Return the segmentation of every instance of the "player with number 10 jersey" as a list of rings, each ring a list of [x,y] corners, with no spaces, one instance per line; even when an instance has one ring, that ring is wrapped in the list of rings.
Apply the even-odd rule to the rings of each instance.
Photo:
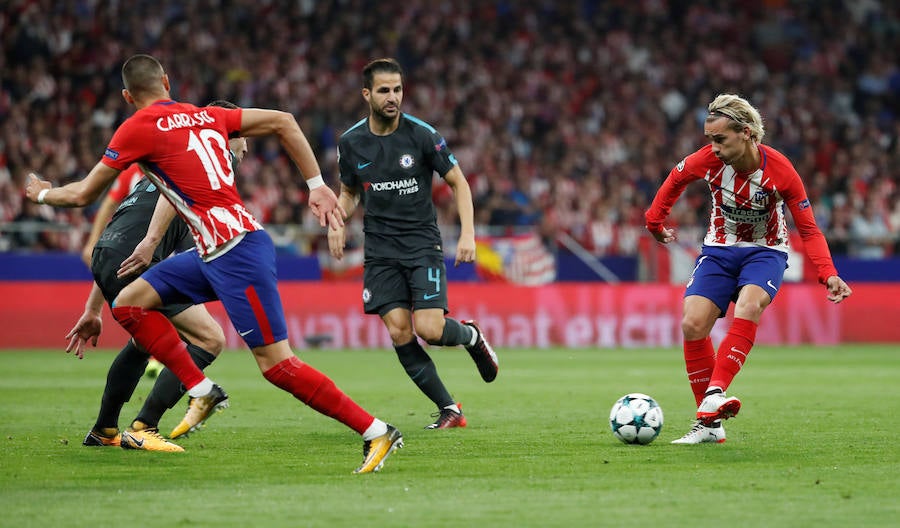
[[[225,251],[240,239],[242,234],[262,229],[261,225],[245,207],[233,184],[235,176],[230,160],[228,138],[237,136],[240,130],[242,110],[219,107],[197,107],[193,105],[169,100],[162,100],[138,111],[121,125],[112,138],[104,155],[103,162],[113,168],[123,170],[134,161],[153,160],[142,164],[150,178],[177,209],[191,231],[200,255],[205,260],[211,260]]]
[[[32,173],[26,186],[26,196],[34,202],[71,208],[93,202],[127,164],[138,162],[167,199],[157,203],[156,213],[171,219],[175,209],[192,231],[198,251],[184,252],[160,262],[123,289],[114,301],[113,316],[148,353],[152,354],[176,374],[192,397],[186,416],[172,434],[184,434],[200,426],[211,413],[227,404],[228,396],[196,367],[172,324],[155,309],[178,301],[198,304],[219,299],[233,325],[250,348],[264,378],[317,411],[339,421],[363,436],[365,457],[355,473],[377,472],[388,455],[403,444],[399,430],[374,417],[340,390],[329,377],[296,357],[287,340],[286,326],[277,287],[274,242],[247,211],[235,189],[227,140],[231,136],[253,137],[275,134],[311,189],[308,204],[322,226],[342,227],[344,213],[333,191],[324,184],[315,155],[293,115],[275,110],[208,107],[202,109],[170,99],[170,82],[161,65],[153,56],[139,54],[128,59],[122,67],[123,97],[138,109],[115,133],[102,160],[81,180],[56,189]],[[77,340],[91,339],[90,333],[78,333]]]

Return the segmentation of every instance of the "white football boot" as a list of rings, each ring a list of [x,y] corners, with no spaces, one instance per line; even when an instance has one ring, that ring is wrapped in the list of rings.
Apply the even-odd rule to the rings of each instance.
[[[716,422],[710,426],[705,425],[698,419],[694,424],[689,432],[682,437],[671,442],[673,444],[689,444],[712,443],[723,443],[727,440],[724,428],[720,422]]]
[[[735,397],[728,397],[723,393],[713,393],[705,396],[697,410],[696,418],[707,425],[718,420],[728,419],[737,415],[741,407],[741,403],[739,399]]]

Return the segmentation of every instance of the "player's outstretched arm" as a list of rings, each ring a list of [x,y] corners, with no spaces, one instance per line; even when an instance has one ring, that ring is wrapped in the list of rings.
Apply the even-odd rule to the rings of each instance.
[[[829,292],[827,296],[828,300],[836,304],[853,294],[851,288],[839,277],[835,275],[828,278],[826,282],[826,286]]]
[[[299,125],[293,115],[283,111],[253,108],[242,109],[241,136],[250,137],[276,135],[284,148],[299,169],[304,178],[310,179],[320,175],[321,171],[313,151]]]
[[[66,353],[73,352],[78,359],[83,359],[85,345],[89,340],[94,347],[97,347],[98,338],[102,331],[102,320],[101,315],[102,305],[104,301],[101,290],[97,284],[93,283],[92,288],[85,306],[85,311],[73,327],[66,336],[69,342],[66,348]]]
[[[300,171],[310,189],[309,207],[319,220],[322,227],[329,226],[335,228],[342,225],[346,213],[340,205],[334,192],[324,184],[316,157],[307,139],[292,114],[275,110],[248,108],[242,110],[241,135],[253,137],[273,134],[279,137],[281,144]]]
[[[457,266],[461,263],[471,262],[475,261],[476,251],[474,220],[474,209],[471,189],[464,175],[459,166],[455,165],[443,178],[453,190],[460,222],[460,232],[454,265]]]
[[[341,225],[328,230],[328,239],[329,251],[334,258],[341,260],[343,256],[346,243],[346,237],[345,226]],[[347,218],[352,215],[356,208],[360,199],[359,194],[349,187],[342,183],[338,201]]]
[[[339,227],[330,229],[328,231],[327,237],[330,254],[337,260],[341,260],[344,254],[344,249],[346,245],[346,237],[344,225]]]
[[[677,239],[674,229],[662,227],[659,231],[655,231],[649,228],[648,225],[648,229],[652,235],[657,241],[661,243],[666,244],[673,242]]]
[[[319,220],[321,227],[329,226],[332,230],[344,227],[344,219],[347,215],[346,211],[339,203],[337,197],[330,187],[326,186],[320,181],[317,187],[310,186],[310,193],[308,203],[311,210]],[[317,176],[318,180],[321,180],[321,176]],[[307,183],[311,183],[309,179]]]
[[[689,156],[672,169],[658,190],[650,206],[645,212],[646,227],[657,241],[664,244],[668,244],[677,240],[676,231],[672,228],[666,228],[664,224],[674,204],[685,190],[688,184],[701,178],[692,170],[692,164],[686,164],[693,156]]]
[[[30,172],[25,189],[26,197],[33,202],[46,204],[58,207],[83,207],[95,202],[104,191],[120,172],[99,161],[84,179],[53,189],[51,183],[40,179],[36,174]]]

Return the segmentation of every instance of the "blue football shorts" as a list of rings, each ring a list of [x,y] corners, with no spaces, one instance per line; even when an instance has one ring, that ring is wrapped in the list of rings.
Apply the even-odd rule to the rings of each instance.
[[[277,287],[274,245],[267,232],[261,230],[247,233],[239,243],[224,254],[208,262],[204,262],[195,250],[184,252],[164,260],[147,270],[141,277],[151,284],[160,296],[164,304],[189,302],[193,304],[200,304],[219,299],[235,329],[250,348],[271,344],[287,338],[287,330],[282,304]]]
[[[756,285],[766,291],[773,301],[780,288],[787,265],[787,254],[778,250],[762,247],[704,246],[695,263],[695,267],[687,285],[684,296],[697,295],[711,300],[721,311],[720,317],[724,317],[731,302],[736,301],[740,290],[744,286],[750,284]]]

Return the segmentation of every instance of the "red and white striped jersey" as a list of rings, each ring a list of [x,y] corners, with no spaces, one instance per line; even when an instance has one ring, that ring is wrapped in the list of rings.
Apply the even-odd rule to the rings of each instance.
[[[837,275],[824,237],[816,224],[803,183],[790,161],[781,153],[766,145],[758,145],[761,157],[760,167],[749,173],[740,173],[713,155],[711,145],[706,145],[680,162],[670,172],[645,215],[650,232],[659,233],[673,205],[689,183],[701,179],[705,180],[711,192],[712,204],[709,227],[703,244],[714,246],[763,246],[786,252],[788,248],[788,232],[784,215],[786,205],[803,240],[805,250],[817,268],[820,282],[824,282],[830,275]]]
[[[124,122],[115,132],[104,154],[103,163],[118,170],[123,170],[133,163],[140,163],[146,174],[174,206],[191,231],[200,256],[207,260],[218,255],[217,250],[243,233],[262,229],[261,225],[246,208],[236,190],[228,143],[229,137],[236,136],[240,130],[242,110],[219,107],[199,107],[170,100],[161,100],[138,111]]]

